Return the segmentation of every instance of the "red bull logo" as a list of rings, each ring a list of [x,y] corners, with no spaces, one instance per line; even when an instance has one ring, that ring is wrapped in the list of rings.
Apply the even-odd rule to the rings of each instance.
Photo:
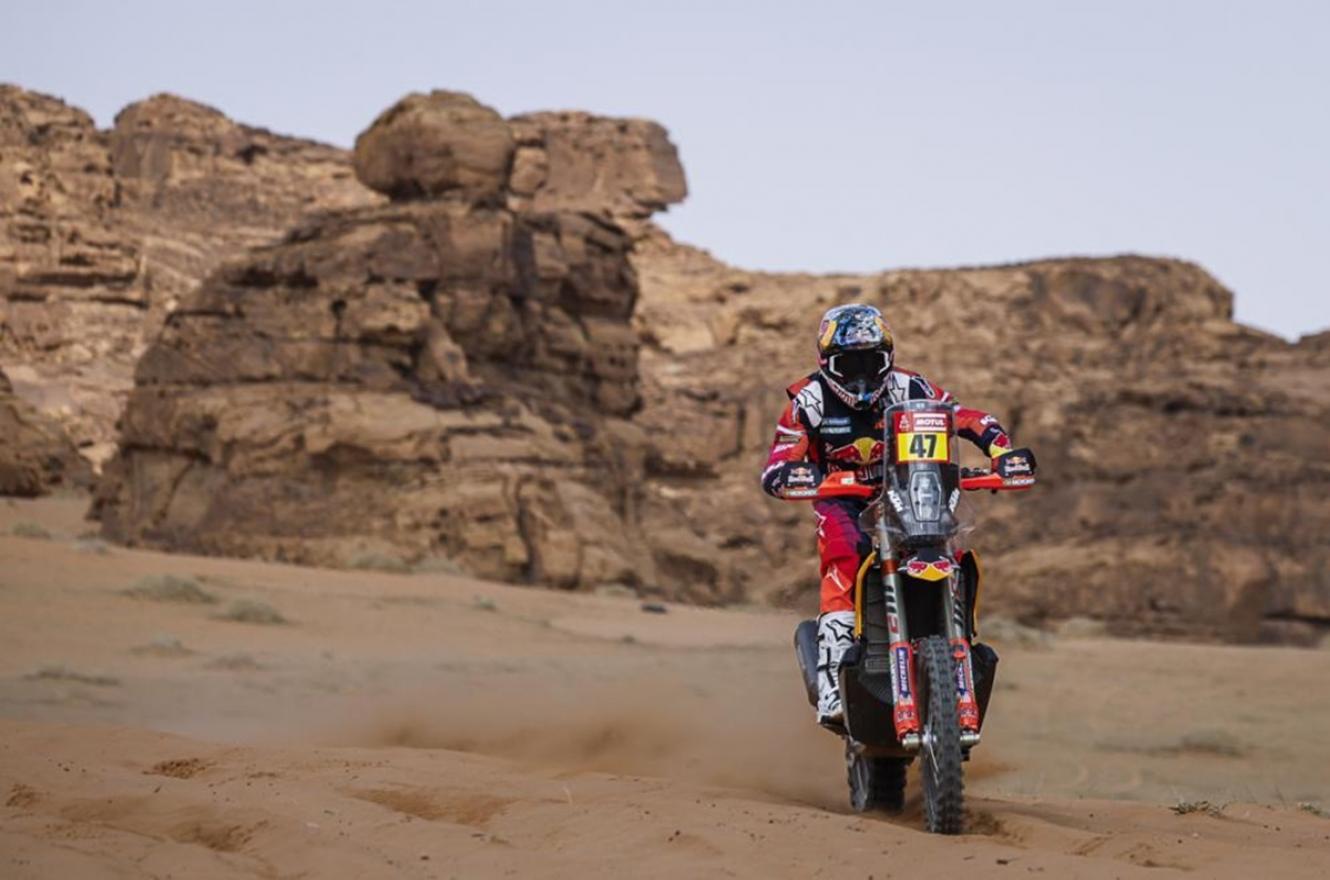
[[[831,450],[829,454],[829,460],[858,466],[867,465],[880,461],[884,453],[884,445],[880,440],[864,437],[856,440],[852,443]]]
[[[949,577],[955,568],[955,564],[949,559],[945,557],[929,560],[916,557],[907,561],[904,567],[907,575],[918,579],[932,581],[938,581]]]

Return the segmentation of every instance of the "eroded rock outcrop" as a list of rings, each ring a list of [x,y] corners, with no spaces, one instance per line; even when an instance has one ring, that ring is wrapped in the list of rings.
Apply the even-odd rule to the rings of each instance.
[[[87,489],[91,483],[91,471],[59,424],[17,397],[7,377],[0,371],[0,494],[31,497],[45,494],[56,488]]]
[[[384,112],[358,137],[353,158],[358,177],[370,187],[398,199],[428,198],[451,194],[475,200],[496,199],[505,188],[514,147],[512,129],[497,112],[463,93],[436,90],[428,94],[410,94]]]
[[[510,197],[516,206],[544,210],[572,210],[607,214],[635,235],[643,234],[650,215],[686,198],[687,186],[677,152],[663,127],[649,120],[604,118],[581,112],[545,112],[520,115],[511,120],[517,143],[510,182]]]
[[[813,369],[812,330],[823,308],[856,299],[881,305],[896,331],[900,363],[928,374],[961,398],[1001,414],[1019,439],[1039,452],[1044,482],[1027,496],[974,498],[983,525],[976,537],[989,577],[984,607],[1037,620],[1084,614],[1102,619],[1119,632],[1314,641],[1330,627],[1330,556],[1316,537],[1330,529],[1330,362],[1315,337],[1295,346],[1231,321],[1231,294],[1200,268],[1178,261],[1132,257],[1058,260],[962,270],[901,271],[865,276],[801,276],[742,272],[661,235],[640,244],[634,258],[644,289],[637,317],[643,337],[644,410],[638,418],[648,437],[670,437],[648,450],[649,490],[643,509],[646,523],[676,523],[681,508],[693,533],[733,579],[727,591],[807,604],[816,593],[810,518],[805,506],[762,499],[754,483],[787,382]]]
[[[357,166],[367,181],[397,199],[387,206],[330,212],[217,271],[174,312],[139,364],[117,455],[99,492],[98,511],[107,534],[116,540],[204,552],[347,564],[370,552],[414,560],[443,555],[480,575],[566,586],[653,580],[653,560],[634,533],[645,441],[628,419],[640,406],[637,336],[630,323],[639,288],[628,258],[632,241],[606,214],[558,210],[511,210],[465,170],[486,164],[456,145],[468,142],[472,122],[491,128],[498,118],[472,102],[436,93],[410,97],[381,116],[358,141]],[[421,155],[473,156],[422,170]]]
[[[82,444],[119,411],[101,390],[127,387],[144,328],[166,327],[141,360],[118,455],[97,502],[109,535],[135,544],[343,564],[377,554],[412,560],[444,555],[480,575],[564,585],[627,582],[696,601],[756,600],[808,605],[817,591],[808,508],[762,498],[755,481],[786,383],[812,369],[811,329],[826,306],[855,299],[881,304],[896,329],[901,361],[995,413],[1040,454],[1044,480],[1033,494],[977,498],[988,579],[984,608],[1038,620],[1090,614],[1120,632],[1313,642],[1330,627],[1330,552],[1318,538],[1330,528],[1330,346],[1324,333],[1292,345],[1232,322],[1230,293],[1193,264],[1148,258],[1068,259],[968,269],[825,276],[742,272],[666,237],[648,218],[687,192],[675,150],[659,125],[566,112],[502,118],[465,95],[413,95],[385,113],[357,142],[356,169],[392,202],[353,181],[346,153],[238,126],[208,108],[164,96],[126,110],[109,134],[58,101],[0,91],[0,220],[1,359],[25,398],[43,395]],[[105,376],[84,365],[63,385],[49,381],[48,363],[110,364]],[[271,243],[297,216],[323,208],[280,241]]]
[[[177,301],[226,257],[279,237],[307,211],[380,201],[356,181],[343,151],[237,124],[212,108],[162,94],[125,108],[111,131],[98,131],[89,115],[54,98],[0,84],[0,365],[9,371],[27,401],[60,423],[88,459],[99,464],[114,448],[115,423],[132,382],[132,367]]]

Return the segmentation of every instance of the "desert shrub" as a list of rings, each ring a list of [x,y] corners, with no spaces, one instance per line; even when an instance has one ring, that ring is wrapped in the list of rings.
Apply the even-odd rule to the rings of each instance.
[[[47,664],[25,677],[34,680],[48,680],[72,682],[97,686],[116,686],[120,684],[120,680],[116,677],[97,673],[88,673],[77,671],[63,664]]]
[[[39,524],[31,521],[21,521],[13,525],[10,531],[13,536],[32,539],[50,540],[52,536],[48,530]]]
[[[1217,729],[1206,729],[1185,734],[1180,740],[1178,750],[1227,757],[1241,757],[1247,750],[1236,737],[1226,731]]]
[[[385,572],[392,573],[407,573],[411,571],[410,565],[404,559],[379,552],[364,552],[351,559],[349,567],[353,569]]]
[[[171,657],[182,657],[195,653],[183,645],[179,638],[172,635],[163,633],[153,637],[148,644],[131,649],[132,654],[144,656]]]
[[[457,576],[467,576],[468,572],[455,561],[447,557],[441,556],[434,556],[423,559],[415,565],[413,570],[418,573],[433,574],[443,574]]]
[[[164,575],[153,575],[142,578],[123,592],[126,596],[152,601],[191,604],[215,604],[219,601],[217,597],[203,589],[196,579],[168,574]]]
[[[206,668],[237,672],[244,671],[255,671],[263,668],[261,664],[250,655],[245,653],[233,653],[216,657],[205,664]]]
[[[264,602],[253,600],[238,600],[233,602],[221,613],[217,615],[218,619],[235,622],[269,625],[283,625],[291,622],[272,606]]]

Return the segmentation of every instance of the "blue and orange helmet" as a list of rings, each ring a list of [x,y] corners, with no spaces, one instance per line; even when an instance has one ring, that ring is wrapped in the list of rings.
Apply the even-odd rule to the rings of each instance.
[[[831,308],[824,314],[818,333],[817,348],[820,373],[835,394],[853,408],[866,408],[873,405],[885,391],[894,356],[894,343],[892,335],[880,311],[873,306],[862,304],[848,304]]]

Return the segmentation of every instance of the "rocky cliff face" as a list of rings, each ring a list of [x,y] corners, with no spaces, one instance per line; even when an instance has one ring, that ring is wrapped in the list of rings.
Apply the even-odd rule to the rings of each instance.
[[[6,375],[0,371],[0,494],[31,497],[45,494],[57,488],[87,489],[92,481],[91,471],[59,424],[16,396]]]
[[[236,125],[206,108],[164,96],[127,109],[108,133],[58,101],[0,90],[0,220],[0,355],[22,397],[43,399],[85,448],[108,437],[123,392],[129,399],[119,451],[100,489],[98,508],[108,535],[130,543],[331,563],[443,557],[481,575],[568,586],[621,582],[700,602],[752,600],[809,605],[817,592],[811,517],[806,506],[763,498],[755,484],[786,384],[812,369],[812,329],[825,307],[857,299],[881,305],[896,331],[900,361],[1002,418],[1040,457],[1044,482],[1027,495],[974,498],[988,578],[984,607],[1037,621],[1089,614],[1124,632],[1313,642],[1330,627],[1330,552],[1319,538],[1330,526],[1330,343],[1325,333],[1293,345],[1232,323],[1231,294],[1195,265],[1137,257],[1050,260],[1009,266],[826,276],[743,272],[665,236],[649,216],[687,193],[682,169],[663,129],[653,123],[564,112],[504,118],[465,95],[411,95],[384,113],[359,140],[354,155]],[[129,367],[145,348],[130,395]]]
[[[355,166],[363,179],[394,199],[389,205],[330,212],[215,272],[175,310],[139,364],[117,455],[99,492],[98,509],[108,535],[124,542],[305,561],[357,564],[373,554],[416,561],[439,555],[485,576],[571,586],[616,581],[645,584],[654,578],[652,559],[630,533],[640,494],[644,440],[628,419],[640,406],[637,336],[630,324],[639,288],[628,258],[632,242],[607,213],[563,209],[557,199],[539,200],[540,185],[510,208],[508,181],[516,139],[502,119],[467,96],[438,92],[408,97],[381,116],[356,143]]]
[[[132,382],[133,365],[181,297],[226,257],[279,237],[308,210],[377,202],[378,197],[354,180],[346,155],[335,149],[236,124],[211,108],[163,94],[125,108],[111,131],[99,131],[86,113],[47,96],[0,84],[0,365],[7,369],[19,395],[61,424],[87,458],[98,464],[114,449],[115,423]]]
[[[961,270],[887,272],[869,276],[771,275],[738,271],[661,236],[641,244],[634,258],[644,285],[638,320],[643,337],[644,409],[637,420],[650,437],[681,437],[682,442],[654,445],[648,457],[647,521],[668,520],[681,508],[696,538],[707,543],[723,591],[805,602],[816,592],[810,517],[802,505],[758,498],[753,486],[787,382],[814,369],[812,334],[821,310],[837,302],[866,301],[880,306],[895,329],[900,364],[922,371],[962,399],[1000,414],[1021,443],[1037,448],[1044,481],[1027,495],[974,498],[982,517],[973,543],[984,552],[988,579],[985,607],[1036,620],[1090,614],[1120,631],[1313,641],[1330,626],[1330,556],[1319,536],[1330,526],[1330,361],[1319,338],[1294,346],[1231,321],[1231,294],[1198,267],[1177,261],[1138,258],[1073,259]]]

